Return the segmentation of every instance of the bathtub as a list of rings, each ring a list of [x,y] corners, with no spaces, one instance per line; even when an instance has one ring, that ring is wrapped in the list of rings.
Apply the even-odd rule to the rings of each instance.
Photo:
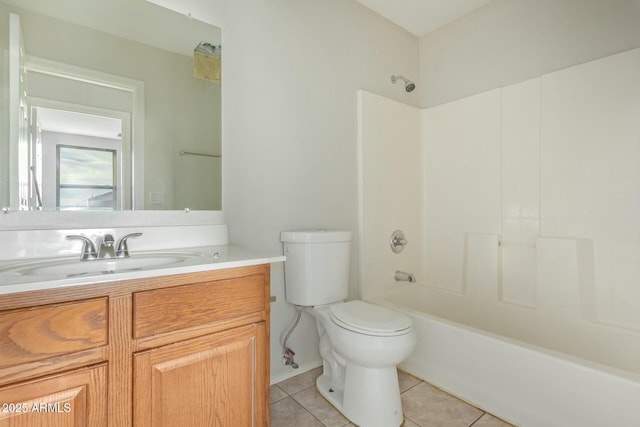
[[[418,338],[416,350],[400,367],[410,373],[440,388],[512,423],[527,427],[627,427],[640,426],[640,341],[638,332],[582,320],[573,322],[539,316],[535,310],[525,310],[496,302],[492,309],[481,311],[457,293],[412,285],[390,294],[370,301],[408,314],[412,319]]]

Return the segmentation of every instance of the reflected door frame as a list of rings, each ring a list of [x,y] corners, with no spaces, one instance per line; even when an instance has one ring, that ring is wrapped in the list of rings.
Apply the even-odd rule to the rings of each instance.
[[[131,115],[100,108],[84,106],[83,112],[91,114],[104,115],[116,114],[112,117],[123,118],[123,150],[127,150],[130,156],[123,156],[122,167],[122,179],[121,187],[123,191],[123,209],[144,209],[144,163],[145,141],[145,95],[144,82],[98,71],[27,55],[25,59],[25,68],[27,72],[34,72],[130,92],[132,101],[131,110]],[[41,103],[37,106],[56,108],[62,104],[74,105],[55,100],[46,100],[30,97],[29,102]],[[129,147],[125,147],[125,136],[128,140]],[[132,185],[122,185],[130,181]]]
[[[131,128],[132,124],[131,115],[126,112],[98,108],[41,98],[29,97],[29,103],[31,111],[31,116],[34,117],[33,110],[40,108],[62,110],[85,114],[115,118],[121,120],[121,145],[118,149],[117,164],[117,180],[116,184],[119,194],[116,210],[130,210],[132,205],[133,196],[131,192],[131,186],[126,184],[131,180],[131,162],[124,153],[131,153],[131,148],[132,144],[131,139]],[[55,203],[52,204],[53,200],[45,194],[52,194],[48,191],[43,191],[43,199],[45,202],[45,209],[56,209]],[[41,184],[55,182],[51,174],[47,175],[44,166],[39,171],[42,175]],[[55,164],[55,158],[49,158],[46,162],[51,162],[47,170],[55,171],[55,167],[50,166]],[[32,133],[36,127],[32,126]]]

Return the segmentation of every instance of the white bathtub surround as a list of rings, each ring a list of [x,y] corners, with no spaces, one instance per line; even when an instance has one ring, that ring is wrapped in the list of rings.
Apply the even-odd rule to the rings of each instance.
[[[364,91],[358,91],[358,117],[359,219],[359,241],[360,267],[359,272],[360,282],[369,284],[359,290],[363,299],[382,293],[387,283],[393,283],[394,271],[399,270],[417,275],[420,261],[420,210],[416,209],[420,202],[421,174],[420,147],[416,142],[420,139],[419,109]],[[389,245],[392,232],[400,228],[409,240],[402,253],[393,253]],[[391,264],[379,260],[388,260]]]
[[[500,140],[501,196],[501,269],[500,298],[505,301],[521,305],[535,307],[536,303],[536,240],[540,233],[540,136],[541,132],[540,113],[540,97],[541,83],[539,78],[503,88],[501,92],[501,136]]]
[[[444,364],[438,372],[438,362],[477,363],[457,355],[458,343],[450,337],[441,339],[437,350],[419,342],[424,350],[439,355],[422,375],[415,364],[411,369],[429,381],[522,425],[600,425],[610,411],[590,398],[604,391],[614,408],[616,396],[626,403],[629,394],[638,397],[640,366],[640,263],[640,125],[640,48],[490,91],[420,111],[370,94],[360,94],[360,146],[361,292],[366,299],[395,294],[402,289],[424,289],[423,293],[404,295],[402,305],[524,343],[525,350],[509,350],[497,365],[524,366],[534,377],[508,373],[524,384],[521,388],[497,381],[494,400],[479,401],[485,378],[463,370],[463,377],[453,373],[457,367]],[[553,391],[538,400],[519,390],[529,382],[541,394],[548,357],[530,356],[533,346],[563,357],[549,369],[562,385],[557,387],[577,399],[566,413],[546,397],[560,396]],[[397,228],[404,229],[415,257],[393,255],[381,238]],[[418,183],[382,165],[410,164],[417,152],[420,157]],[[511,390],[513,399],[529,403],[511,414],[501,412],[501,388]],[[399,269],[416,273],[419,286],[401,285],[389,278]],[[403,133],[401,148],[393,151],[395,131],[418,128],[419,137],[409,141]],[[640,414],[632,407],[620,413],[621,425],[640,423]],[[406,196],[400,210],[385,197],[395,192],[413,192],[414,197]],[[483,356],[477,359],[478,370],[492,370],[493,359]],[[467,342],[484,354],[482,334]],[[569,414],[578,406],[589,407],[589,416]],[[382,183],[385,192],[372,191],[371,183]],[[582,391],[570,393],[572,381]]]

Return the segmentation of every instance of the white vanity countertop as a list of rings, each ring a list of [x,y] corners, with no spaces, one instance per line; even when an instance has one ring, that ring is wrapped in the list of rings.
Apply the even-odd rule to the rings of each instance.
[[[283,255],[272,256],[236,246],[225,245],[221,246],[210,246],[159,251],[160,254],[168,252],[199,252],[201,256],[186,259],[183,261],[165,266],[151,267],[146,269],[126,270],[77,275],[57,274],[23,274],[5,271],[17,265],[51,261],[53,263],[56,258],[34,258],[0,262],[0,295],[20,292],[68,287],[134,279],[199,272],[280,262],[286,260]],[[60,258],[59,259],[73,262],[73,258],[78,259],[78,263],[89,265],[95,261],[79,261],[79,256]],[[136,259],[136,251],[131,251],[131,259]],[[153,255],[153,251],[143,253],[147,256]]]

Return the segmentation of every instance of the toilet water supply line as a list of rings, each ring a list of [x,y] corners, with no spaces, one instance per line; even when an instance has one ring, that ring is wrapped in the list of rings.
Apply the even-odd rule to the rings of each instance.
[[[298,305],[295,305],[296,311],[296,317],[294,322],[289,329],[284,338],[283,343],[283,348],[282,363],[285,365],[289,365],[296,370],[299,366],[294,360],[295,352],[291,349],[287,347],[287,342],[290,336],[293,331],[297,326],[300,320],[302,313],[302,307]]]

